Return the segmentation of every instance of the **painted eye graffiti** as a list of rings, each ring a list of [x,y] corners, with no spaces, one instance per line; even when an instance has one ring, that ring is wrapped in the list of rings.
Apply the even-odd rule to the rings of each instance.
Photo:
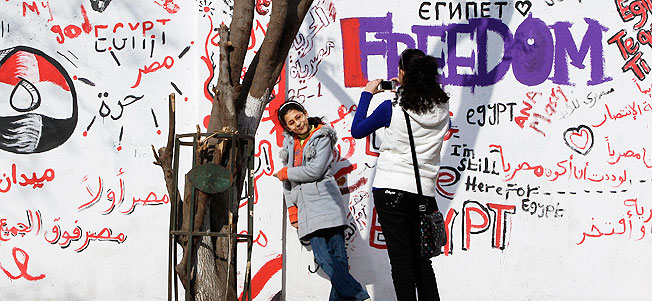
[[[76,126],[78,118],[77,95],[71,78],[62,66],[53,58],[36,49],[23,46],[0,50],[0,150],[21,154],[27,154],[45,152],[53,149],[65,143],[71,136]]]

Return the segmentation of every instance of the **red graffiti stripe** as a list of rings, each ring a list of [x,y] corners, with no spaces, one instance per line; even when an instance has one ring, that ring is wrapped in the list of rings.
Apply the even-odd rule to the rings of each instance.
[[[362,73],[361,62],[359,19],[357,18],[341,19],[342,41],[344,57],[343,59],[344,69],[350,72],[344,72],[344,83],[346,87],[363,87],[367,82],[366,75]]]
[[[360,179],[356,182],[356,183],[348,187],[340,187],[340,191],[342,195],[348,194],[356,190],[367,183],[368,181],[368,179],[364,177]]]
[[[282,254],[279,254],[278,256],[263,265],[258,271],[252,280],[251,286],[252,300],[256,298],[261,291],[274,274],[281,270],[282,266]],[[242,292],[239,298],[240,301],[245,300]]]
[[[357,169],[357,164],[353,164],[339,170],[335,173],[334,177],[336,180],[345,175],[349,174],[356,169]]]

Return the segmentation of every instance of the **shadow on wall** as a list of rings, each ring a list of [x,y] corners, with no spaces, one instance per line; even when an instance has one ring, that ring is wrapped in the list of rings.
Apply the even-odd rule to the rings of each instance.
[[[440,170],[437,193],[441,196],[437,200],[440,211],[445,214],[452,208],[451,204],[457,190],[463,187],[459,166],[448,166],[443,162],[452,162],[461,163],[458,158],[453,157],[457,152],[450,152],[450,147],[462,146],[466,149],[474,149],[479,135],[480,127],[464,127],[464,144],[458,143],[454,140],[461,138],[457,133],[467,114],[467,107],[482,107],[487,105],[494,96],[495,84],[500,80],[506,71],[500,70],[509,66],[503,67],[501,62],[491,70],[487,70],[489,61],[509,61],[508,47],[512,37],[504,32],[497,32],[505,44],[499,45],[495,39],[490,40],[494,43],[489,44],[488,31],[491,23],[510,24],[513,18],[514,10],[506,9],[498,13],[499,20],[493,19],[477,19],[469,20],[469,24],[452,23],[447,26],[448,46],[447,52],[442,51],[438,61],[441,71],[448,68],[448,78],[439,78],[445,90],[448,85],[459,85],[463,87],[471,87],[471,89],[460,89],[463,94],[458,97],[451,94],[451,99],[470,100],[476,100],[473,104],[459,104],[457,111],[452,111],[451,122],[451,129],[457,132],[451,132],[449,138],[449,148],[442,149],[442,164]],[[475,55],[477,59],[477,66],[476,75],[457,75],[457,66],[466,66],[464,59],[458,59],[456,45],[475,42],[471,39],[474,33],[478,51]],[[467,1],[453,1],[448,4],[448,8],[463,6]],[[489,53],[488,49],[495,49],[503,47],[502,58],[500,52]],[[476,61],[471,59],[469,67],[473,70]],[[460,40],[458,33],[470,33]],[[419,45],[420,50],[428,51],[427,47]],[[481,87],[480,92],[476,90],[477,85]],[[465,153],[463,150],[460,155],[464,158]],[[461,77],[461,82],[454,82]],[[452,186],[454,190],[445,189]],[[434,52],[429,54],[438,57]],[[468,10],[465,15],[469,16]]]

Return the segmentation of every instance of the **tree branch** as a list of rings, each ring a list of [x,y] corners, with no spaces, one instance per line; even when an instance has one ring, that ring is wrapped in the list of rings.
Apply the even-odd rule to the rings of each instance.
[[[157,154],[153,145],[152,148],[155,160],[154,164],[159,166],[163,169],[164,177],[169,196],[172,197],[176,191],[177,198],[179,196],[177,188],[173,186],[173,178],[172,161],[175,136],[175,94],[171,93],[169,96],[169,120],[167,145],[159,149]]]
[[[273,5],[271,21],[264,41],[259,52],[252,62],[246,74],[240,94],[237,101],[238,107],[238,128],[242,134],[254,135],[256,131],[271,92],[279,76],[292,43],[311,5],[314,0],[290,0],[291,5],[284,1],[277,0]],[[284,17],[280,17],[281,13],[285,13]],[[282,5],[286,7],[277,8]]]
[[[230,27],[230,40],[232,43],[232,48],[229,54],[231,83],[235,87],[239,86],[242,69],[247,51],[254,19],[254,9],[255,5],[254,0],[235,0],[234,5],[234,12]]]
[[[257,52],[252,60],[249,65],[241,86],[240,92],[236,100],[236,109],[239,114],[246,105],[246,101],[257,70],[259,60],[260,56],[260,52]]]
[[[273,2],[270,20],[265,38],[259,50],[260,55],[257,69],[255,73],[255,78],[262,79],[253,82],[248,94],[256,98],[262,97],[270,88],[267,82],[268,77],[272,74],[276,66],[274,64],[278,62],[282,54],[278,52],[279,48],[279,43],[285,30],[284,27],[286,23],[285,20],[288,13],[288,1],[283,1],[277,0]]]
[[[231,83],[230,72],[230,67],[228,57],[228,45],[230,34],[226,25],[222,24],[219,29],[220,35],[219,76],[217,86],[218,90],[212,105],[211,115],[207,131],[212,132],[225,127],[229,127],[235,129],[237,126],[235,104],[234,88]]]
[[[299,2],[295,5],[292,5],[290,11],[289,9],[284,28],[285,30],[280,40],[278,52],[280,53],[279,60],[273,64],[275,68],[270,79],[269,86],[274,86],[285,64],[286,59],[290,49],[303,21],[313,2],[313,0],[295,0],[294,2]]]

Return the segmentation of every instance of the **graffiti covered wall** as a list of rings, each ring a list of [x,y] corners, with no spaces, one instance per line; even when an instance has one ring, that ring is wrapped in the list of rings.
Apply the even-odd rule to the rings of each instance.
[[[285,70],[257,132],[253,293],[256,300],[323,300],[331,287],[306,246],[301,244],[285,218],[279,182],[272,176],[282,165],[277,158],[282,139],[275,111],[288,96],[303,102],[311,115],[323,116],[339,135],[333,170],[350,213],[345,234],[351,271],[368,289],[374,300],[395,300],[382,232],[375,211],[371,191],[380,138],[352,139],[349,129],[361,90],[369,79],[396,77],[399,53],[407,47],[419,48],[439,59],[442,83],[451,97],[451,125],[446,139],[437,190],[439,206],[447,221],[449,239],[445,255],[432,260],[442,298],[451,300],[524,299],[638,299],[651,295],[647,270],[652,260],[640,255],[650,250],[652,207],[647,195],[652,165],[645,134],[652,111],[650,69],[646,54],[652,40],[648,24],[649,1],[616,0],[612,1],[366,1],[358,3],[330,0],[316,0],[293,44]],[[10,0],[0,2],[0,85],[3,96],[0,106],[0,299],[166,299],[169,202],[159,166],[152,165],[151,145],[162,146],[167,138],[167,94],[176,92],[178,131],[184,133],[207,124],[218,53],[216,26],[231,19],[233,1],[179,0],[77,0],[65,2]],[[265,35],[272,1],[258,0],[249,48],[253,55]],[[387,93],[375,96],[372,105],[393,97]]]
[[[649,59],[650,36],[648,15],[652,6],[647,1],[385,1],[356,5],[334,2],[335,9],[311,10],[315,25],[310,26],[297,38],[289,60],[288,95],[300,98],[312,114],[325,115],[340,135],[339,156],[334,165],[343,196],[351,211],[347,239],[351,269],[377,300],[394,299],[383,239],[370,194],[379,138],[351,140],[349,130],[360,92],[369,79],[397,77],[398,56],[405,47],[418,48],[438,58],[442,83],[450,95],[451,127],[446,139],[437,190],[439,206],[445,216],[449,238],[445,255],[432,260],[443,300],[506,300],[637,299],[651,294],[642,284],[651,278],[645,272],[652,262],[640,255],[650,249],[652,208],[645,191],[649,190],[651,159],[646,150],[650,148],[645,132],[649,125],[650,98]],[[288,279],[322,279],[308,251],[288,236]],[[289,296],[327,296],[329,285],[324,280],[321,289],[288,286]],[[376,95],[371,105],[393,97],[388,93]],[[292,262],[293,254],[300,254],[301,259]]]

